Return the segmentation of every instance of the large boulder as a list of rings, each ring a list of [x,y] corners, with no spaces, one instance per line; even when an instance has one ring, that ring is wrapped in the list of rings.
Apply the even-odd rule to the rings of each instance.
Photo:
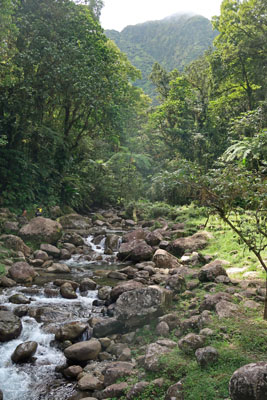
[[[84,217],[78,214],[72,213],[73,214],[68,214],[63,216],[59,218],[59,221],[62,226],[64,230],[67,229],[80,230],[85,231],[89,229],[93,226],[92,223],[91,219],[87,217]]]
[[[9,274],[12,279],[18,283],[31,283],[36,276],[38,275],[34,268],[30,266],[27,262],[17,262],[13,264],[9,270]]]
[[[170,250],[175,256],[180,257],[186,252],[192,252],[197,250],[202,249],[206,246],[208,242],[212,237],[210,233],[205,231],[201,231],[193,235],[192,236],[179,238],[170,243]]]
[[[58,222],[47,218],[39,217],[34,218],[27,224],[22,227],[19,232],[19,236],[24,240],[36,243],[45,243],[54,244],[61,238],[62,234],[62,225]]]
[[[267,362],[259,362],[257,363],[252,363],[244,366],[235,371],[230,380],[229,385],[229,391],[231,400],[267,400]]]
[[[9,311],[0,311],[0,342],[4,342],[17,338],[20,334],[22,330],[22,325],[20,319],[11,312]]]
[[[177,268],[181,267],[181,265],[178,261],[177,258],[172,255],[165,250],[161,249],[158,249],[155,253],[153,257],[153,261],[155,264],[157,268],[164,268],[164,269],[168,268],[170,269]]]
[[[215,281],[218,276],[224,276],[228,277],[227,273],[224,267],[223,268],[224,262],[220,260],[215,260],[210,263],[203,266],[200,270],[198,277],[201,282],[211,281]]]
[[[90,339],[89,341],[79,342],[72,345],[66,348],[64,352],[66,358],[72,361],[78,362],[93,360],[97,359],[98,355],[99,354],[101,350],[101,346],[100,342],[96,339]]]
[[[18,252],[19,251],[23,253],[26,257],[30,256],[31,252],[31,250],[24,242],[20,237],[13,235],[2,235],[1,234],[0,239],[5,244],[5,248],[6,247],[13,250]]]
[[[133,327],[141,325],[149,320],[161,315],[167,310],[170,305],[172,297],[171,292],[167,290],[155,285],[125,292],[121,294],[116,303],[115,308],[115,315],[118,320],[123,322],[128,327]]]
[[[153,250],[152,247],[147,244],[144,240],[140,239],[136,240],[134,240],[130,242],[124,243],[122,243],[120,247],[117,255],[120,260],[124,260],[126,259],[138,262],[149,260],[151,259],[153,254]]]

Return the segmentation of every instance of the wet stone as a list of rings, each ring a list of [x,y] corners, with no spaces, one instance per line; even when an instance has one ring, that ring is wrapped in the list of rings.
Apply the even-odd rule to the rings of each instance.
[[[12,361],[16,363],[19,363],[29,361],[33,356],[36,352],[38,345],[38,343],[34,341],[28,341],[30,342],[25,342],[17,346],[11,357]]]

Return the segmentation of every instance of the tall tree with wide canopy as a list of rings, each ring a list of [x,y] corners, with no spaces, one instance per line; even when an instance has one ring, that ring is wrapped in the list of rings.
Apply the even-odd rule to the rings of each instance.
[[[68,172],[89,150],[93,150],[93,139],[102,136],[111,137],[122,134],[121,114],[130,110],[133,102],[132,97],[133,88],[129,82],[137,77],[138,73],[122,55],[115,46],[109,43],[98,23],[87,6],[76,4],[68,0],[25,0],[19,4],[12,17],[17,30],[16,47],[11,62],[12,68],[1,67],[1,75],[5,78],[0,85],[0,133],[7,138],[7,145],[1,149],[0,177],[2,196],[10,197],[14,187],[22,192],[21,202],[33,200],[37,196],[41,197],[58,191]]]

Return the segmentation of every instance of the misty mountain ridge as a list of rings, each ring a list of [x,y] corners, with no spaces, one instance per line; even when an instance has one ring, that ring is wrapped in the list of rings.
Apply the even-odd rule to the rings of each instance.
[[[151,72],[154,63],[159,62],[166,70],[170,71],[176,68],[181,71],[192,61],[198,58],[211,46],[214,39],[218,33],[212,29],[211,21],[203,16],[188,12],[173,14],[161,20],[151,21],[127,26],[120,32],[113,30],[106,30],[105,33],[107,37],[113,40],[122,52],[125,52],[132,64],[141,70],[143,79],[137,82],[138,86],[142,87],[147,94],[151,95],[153,90],[150,82],[148,82],[148,77]]]

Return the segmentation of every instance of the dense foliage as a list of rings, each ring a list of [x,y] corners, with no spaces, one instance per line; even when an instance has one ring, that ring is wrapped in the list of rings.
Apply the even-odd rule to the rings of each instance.
[[[119,51],[114,44],[108,41],[95,17],[87,6],[75,4],[68,0],[48,0],[44,2],[33,0],[10,2],[6,1],[2,6],[5,13],[1,15],[5,23],[1,32],[3,39],[2,51],[0,94],[0,180],[1,200],[3,204],[16,204],[20,207],[26,207],[30,203],[38,202],[53,203],[63,202],[80,207],[91,203],[95,196],[101,195],[96,188],[103,175],[96,158],[111,156],[110,148],[118,148],[133,115],[136,117],[140,103],[144,102],[140,91],[132,86],[129,82],[139,76],[138,72]],[[13,33],[8,27],[14,26]]]
[[[242,174],[250,181],[256,177],[259,184],[257,195],[266,195],[266,157],[267,153],[266,114],[267,17],[264,0],[223,0],[221,8],[221,15],[213,18],[214,31],[209,37],[215,37],[214,48],[203,53],[203,47],[198,47],[200,57],[191,62],[181,73],[180,55],[184,67],[188,61],[178,50],[169,57],[164,53],[174,45],[180,46],[195,58],[191,46],[198,35],[192,35],[192,25],[207,24],[207,20],[197,17],[179,17],[173,19],[127,27],[119,37],[117,32],[113,32],[114,40],[131,39],[136,47],[136,56],[142,56],[146,46],[150,48],[148,64],[155,60],[149,77],[158,94],[158,105],[151,106],[150,99],[132,83],[140,77],[140,73],[104,34],[98,20],[103,2],[99,0],[73,2],[69,0],[19,1],[6,0],[1,3],[0,124],[0,176],[1,204],[17,208],[39,203],[48,204],[67,204],[79,210],[86,210],[92,205],[120,204],[145,197],[157,201],[165,201],[171,204],[185,204],[200,197],[192,182],[204,177],[207,190],[221,187],[227,192],[225,171],[239,171],[240,185],[243,185]],[[191,34],[193,40],[186,46],[185,40],[178,43],[177,36],[169,34],[169,28],[179,26]],[[243,202],[233,202],[230,207],[245,207]],[[245,185],[241,197],[247,197]],[[232,183],[228,173],[227,180],[230,188]],[[167,34],[169,40],[162,46]]]

